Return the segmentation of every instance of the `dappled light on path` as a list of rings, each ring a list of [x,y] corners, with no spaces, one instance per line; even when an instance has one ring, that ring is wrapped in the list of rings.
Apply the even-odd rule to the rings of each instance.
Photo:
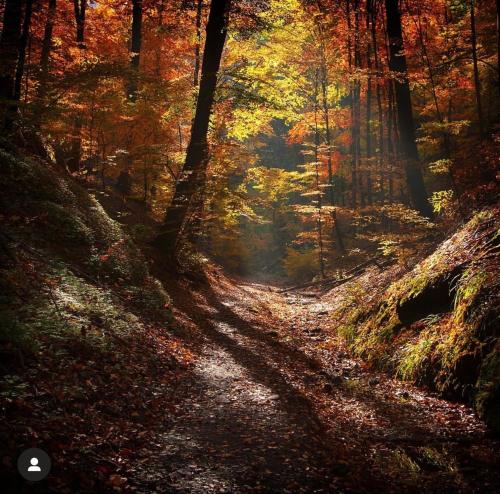
[[[327,328],[327,318],[317,317],[325,314],[329,304],[315,293],[283,295],[272,287],[248,284],[237,286],[225,279],[212,280],[193,296],[191,291],[178,290],[174,302],[179,320],[190,321],[191,330],[200,336],[201,348],[192,376],[177,390],[185,398],[175,425],[159,439],[162,451],[160,457],[145,469],[149,485],[167,485],[169,492],[189,493],[234,492],[373,492],[373,487],[399,493],[403,488],[416,492],[422,484],[432,493],[448,489],[467,490],[478,481],[488,485],[495,466],[492,452],[495,444],[486,439],[484,428],[466,407],[449,403],[371,371],[346,355]],[[476,470],[473,474],[467,465],[473,465]]]

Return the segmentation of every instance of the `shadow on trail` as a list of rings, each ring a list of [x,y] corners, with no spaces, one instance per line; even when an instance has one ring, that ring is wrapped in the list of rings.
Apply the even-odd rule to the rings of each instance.
[[[299,351],[272,338],[263,331],[259,330],[222,303],[215,292],[207,284],[203,291],[209,305],[217,310],[216,315],[204,309],[201,305],[185,301],[192,299],[188,289],[179,286],[172,294],[174,305],[195,320],[209,340],[229,352],[236,362],[245,368],[255,380],[273,391],[284,408],[300,427],[307,427],[317,435],[318,441],[324,432],[324,426],[316,415],[308,398],[288,382],[282,372],[271,365],[264,355],[259,354],[245,346],[218,329],[218,323],[222,322],[230,325],[238,332],[252,339],[257,343],[266,343],[271,351],[293,359],[290,365],[301,365],[312,370],[321,370],[320,363]],[[199,312],[193,314],[193,308]]]
[[[241,317],[223,303],[208,284],[198,291],[205,300],[197,301],[189,287],[175,282],[176,287],[171,292],[174,306],[197,324],[208,343],[201,361],[211,360],[216,375],[212,379],[209,372],[198,374],[196,379],[186,383],[183,395],[188,397],[184,417],[171,434],[166,434],[165,443],[173,452],[164,454],[164,461],[173,472],[170,477],[180,476],[179,485],[188,485],[186,492],[197,492],[202,482],[224,486],[222,479],[237,477],[236,483],[244,482],[246,486],[266,485],[266,492],[331,492],[332,486],[350,485],[345,468],[347,462],[346,451],[342,442],[328,437],[326,428],[315,412],[310,400],[289,381],[283,367],[289,367],[299,374],[305,370],[321,370],[319,362],[276,340]],[[246,385],[250,393],[263,389],[266,396],[272,395],[272,401],[259,402],[245,396]],[[230,373],[238,368],[243,371],[241,390],[232,387],[239,379]],[[290,491],[280,489],[286,484],[297,488]],[[229,373],[223,368],[232,361],[237,368],[228,365]],[[174,480],[169,486],[176,492]],[[229,492],[248,492],[244,489]],[[238,392],[243,392],[240,401]]]
[[[367,386],[348,388],[341,384],[328,393],[320,388],[311,389],[329,409],[329,422],[322,420],[313,406],[307,386],[307,394],[298,387],[298,383],[304,384],[305,376],[312,373],[319,374],[324,367],[320,360],[308,355],[301,349],[278,340],[266,325],[251,323],[231,308],[231,303],[238,307],[238,300],[230,293],[223,297],[217,293],[206,278],[205,283],[191,286],[170,280],[170,292],[175,307],[195,322],[210,345],[224,352],[246,371],[251,381],[264,386],[276,395],[276,406],[283,411],[299,433],[298,446],[312,456],[305,464],[315,465],[328,480],[337,481],[341,475],[343,484],[355,492],[373,492],[374,487],[394,493],[403,488],[412,493],[423,477],[399,470],[395,477],[385,459],[395,457],[399,462],[398,450],[414,454],[415,447],[435,445],[448,441],[459,443],[463,430],[448,429],[447,438],[436,436],[436,432],[442,430],[433,404],[394,400],[398,388],[389,386],[383,393]],[[250,402],[247,417],[240,409],[245,403],[226,402],[217,404],[215,398],[212,403],[218,407],[221,414],[215,423],[205,417],[204,427],[191,432],[207,448],[241,450],[239,438],[251,435],[258,442],[279,443],[280,451],[297,448],[297,437],[291,442],[286,434],[278,433],[265,424],[267,420],[279,419],[268,409],[260,409]],[[455,492],[454,474],[442,472],[440,483],[433,488],[434,473],[427,474],[423,464],[427,492],[442,492],[443,488]],[[268,480],[270,486],[280,475],[280,463],[271,455],[269,463],[273,473]],[[304,460],[291,453],[291,463],[296,465],[302,480],[306,479]],[[232,435],[228,446],[226,433],[219,434],[217,428],[228,426]],[[455,445],[449,453],[458,453],[466,463],[471,455],[457,450]],[[365,424],[360,411],[377,419],[371,424]],[[460,478],[460,488],[469,487],[474,479]],[[194,393],[204,395],[203,385],[198,384]],[[259,457],[258,450],[250,448],[250,456]],[[379,450],[383,451],[380,462],[373,457]],[[473,442],[481,442],[480,434],[476,431]],[[338,465],[348,468],[339,474]],[[210,403],[210,396],[202,396],[206,403]],[[224,455],[219,455],[220,464],[224,462]],[[270,315],[270,325],[277,320]],[[266,426],[271,435],[266,437]],[[486,471],[487,466],[477,465]]]
[[[209,314],[208,318],[214,321],[226,322],[234,326],[243,335],[253,340],[258,344],[265,344],[273,357],[303,380],[305,372],[318,372],[325,369],[320,361],[306,354],[301,350],[279,341],[262,329],[255,327],[222,302],[217,294],[208,283],[203,291],[208,304],[217,310],[217,315]],[[415,423],[415,412],[419,410],[408,402],[391,403],[390,407],[385,401],[375,394],[363,389],[353,389],[345,390],[341,387],[337,387],[333,392],[351,397],[391,423],[397,425],[403,436],[405,429],[413,434],[418,434],[420,438],[431,438],[434,432],[431,423],[427,422]],[[213,326],[207,329],[213,339],[220,339],[219,343],[227,345],[236,353],[240,362],[247,367],[255,366],[256,373],[263,368],[260,364],[255,364],[255,359],[261,359],[260,355],[255,354],[235,343],[232,339],[227,337]],[[313,414],[312,406],[309,399],[299,393],[297,389],[292,387],[285,381],[284,391],[288,387]],[[279,372],[273,372],[271,379],[275,378],[279,381],[284,381],[283,374]],[[314,422],[318,424],[321,429],[325,428],[316,414]],[[348,422],[357,423],[350,417],[346,417]],[[268,366],[266,361],[262,360],[263,365]]]

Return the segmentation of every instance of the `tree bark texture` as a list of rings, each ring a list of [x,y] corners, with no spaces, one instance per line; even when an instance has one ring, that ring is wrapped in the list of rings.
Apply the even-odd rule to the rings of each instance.
[[[397,0],[386,0],[387,31],[389,39],[389,48],[390,54],[389,67],[394,77],[394,82],[400,149],[404,159],[404,168],[407,186],[413,207],[422,215],[429,218],[433,216],[431,207],[428,201],[416,143],[414,122],[407,66],[403,43],[401,17]]]
[[[5,4],[3,20],[3,28],[0,40],[0,85],[1,127],[8,131],[13,123],[12,114],[12,105],[14,100],[15,84],[15,80],[21,40],[21,26],[23,7],[24,2],[20,0],[7,0]]]
[[[190,205],[200,186],[200,178],[204,177],[208,161],[208,142],[207,137],[216,88],[218,73],[227,33],[227,15],[229,8],[230,0],[212,0],[206,31],[206,40],[202,64],[200,86],[194,119],[192,124],[190,141],[187,149],[185,162],[181,176],[177,184],[171,204],[166,213],[161,234],[157,238],[156,244],[168,254],[174,255],[179,246],[179,241]]]

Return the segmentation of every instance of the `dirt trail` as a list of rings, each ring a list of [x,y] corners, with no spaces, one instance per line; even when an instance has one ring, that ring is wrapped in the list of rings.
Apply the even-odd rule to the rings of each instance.
[[[255,285],[234,286],[225,279],[215,284],[208,284],[198,291],[188,286],[175,291],[174,305],[186,339],[198,334],[200,351],[192,373],[176,392],[182,398],[176,423],[157,440],[158,454],[138,471],[139,483],[150,492],[200,493],[280,492],[284,493],[371,492],[494,492],[499,480],[495,454],[498,444],[488,438],[482,426],[466,407],[449,403],[364,368],[361,363],[348,358],[328,328],[328,306],[315,294],[280,295],[270,287]]]

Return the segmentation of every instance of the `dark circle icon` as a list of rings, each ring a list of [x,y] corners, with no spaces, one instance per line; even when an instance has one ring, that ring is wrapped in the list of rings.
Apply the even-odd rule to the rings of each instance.
[[[51,462],[50,458],[46,452],[37,448],[29,448],[20,454],[17,464],[19,473],[27,480],[32,481],[39,481],[44,479],[49,474],[51,467]]]

